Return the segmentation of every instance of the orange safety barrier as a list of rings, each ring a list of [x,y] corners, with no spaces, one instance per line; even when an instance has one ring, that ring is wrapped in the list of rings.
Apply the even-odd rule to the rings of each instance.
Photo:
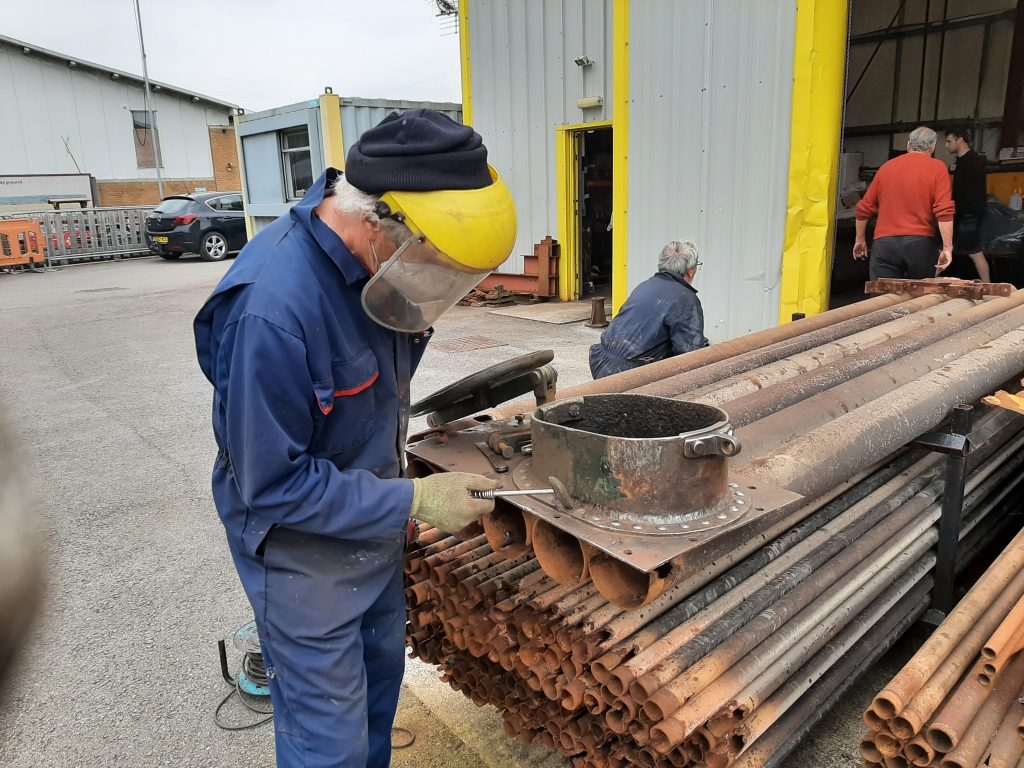
[[[0,220],[0,270],[15,266],[27,266],[33,264],[43,264],[46,259],[46,245],[39,223],[30,220]]]

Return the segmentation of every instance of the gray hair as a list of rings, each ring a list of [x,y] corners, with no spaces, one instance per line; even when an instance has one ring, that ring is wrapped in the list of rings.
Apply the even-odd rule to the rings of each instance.
[[[699,257],[697,244],[691,240],[675,240],[668,243],[662,250],[659,258],[658,267],[659,271],[664,271],[679,275],[684,275],[696,267]]]
[[[395,246],[399,245],[411,236],[411,231],[404,224],[389,218],[381,219],[376,212],[375,208],[381,196],[367,193],[357,188],[348,182],[344,175],[340,175],[332,189],[334,202],[338,212],[344,215],[358,215],[367,214],[371,220],[380,224],[383,233]]]
[[[937,135],[935,131],[925,126],[921,126],[916,128],[909,134],[907,147],[908,151],[927,152],[935,146],[937,141]]]

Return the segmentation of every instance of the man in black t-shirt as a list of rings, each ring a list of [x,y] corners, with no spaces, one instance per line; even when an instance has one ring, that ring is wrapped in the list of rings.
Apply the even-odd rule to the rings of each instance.
[[[986,174],[984,158],[970,148],[967,131],[957,128],[946,131],[945,147],[956,157],[952,190],[956,209],[954,224],[954,253],[969,255],[982,282],[991,282],[990,269],[981,244],[981,230],[987,205]]]

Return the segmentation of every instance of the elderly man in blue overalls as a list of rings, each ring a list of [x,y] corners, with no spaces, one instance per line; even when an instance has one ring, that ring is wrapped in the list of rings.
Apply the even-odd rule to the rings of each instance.
[[[213,386],[213,429],[219,451],[213,468],[213,495],[239,576],[256,615],[274,708],[278,766],[381,768],[390,764],[390,735],[404,669],[405,613],[402,578],[402,554],[410,517],[454,533],[494,507],[471,493],[496,487],[487,477],[447,472],[416,480],[402,478],[411,378],[422,356],[433,322],[509,256],[516,237],[516,215],[510,192],[486,160],[487,152],[478,133],[428,109],[391,115],[352,146],[344,174],[328,168],[298,205],[251,240],[197,315],[195,334],[200,367]]]
[[[664,246],[659,257],[658,271],[653,276],[636,287],[602,336],[599,344],[591,345],[589,362],[593,378],[598,379],[708,346],[708,340],[704,335],[704,319],[701,303],[692,284],[700,264],[697,246],[692,240],[670,241]]]

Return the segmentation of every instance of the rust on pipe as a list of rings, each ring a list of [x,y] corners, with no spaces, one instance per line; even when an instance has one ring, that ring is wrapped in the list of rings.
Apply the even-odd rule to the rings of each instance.
[[[666,591],[672,582],[670,563],[652,572],[644,572],[608,555],[601,553],[590,559],[589,573],[599,591],[611,604],[623,609],[632,610],[650,603]]]
[[[815,496],[830,485],[829,477],[848,476],[879,460],[928,429],[935,428],[958,403],[973,402],[1024,369],[1024,325],[964,357],[960,357],[943,367],[872,401],[871,407],[848,413],[801,437],[750,465],[748,472],[766,481],[805,495]],[[857,450],[850,450],[850,435],[858,435]]]
[[[883,756],[875,744],[873,738],[866,738],[861,740],[859,747],[860,752],[865,761],[878,764],[882,761]]]
[[[873,710],[869,708],[865,712],[863,718],[866,726],[873,732],[878,732],[888,727],[891,731],[890,721],[885,720],[878,716]]]
[[[510,558],[515,558],[529,551],[531,542],[527,523],[523,511],[501,499],[497,499],[493,510],[482,517],[481,521],[486,538],[492,550],[500,553]]]
[[[911,764],[918,766],[929,766],[935,758],[936,752],[922,736],[916,736],[905,745],[904,750],[905,755]]]
[[[923,537],[918,529],[910,528],[886,548],[886,553],[868,561],[857,574],[835,581],[823,568],[821,580],[839,587],[827,593],[827,598],[800,606],[802,600],[794,600],[795,615],[789,620],[781,605],[785,598],[773,606],[772,617],[761,620],[763,628],[750,625],[688,671],[683,679],[699,692],[684,702],[679,702],[679,686],[674,682],[662,689],[645,704],[645,711],[657,720],[657,709],[661,710],[662,720],[652,731],[653,744],[663,751],[691,733],[694,727],[714,715],[723,696],[730,699],[743,689],[746,681],[753,680],[802,637],[810,637],[810,652],[815,652],[837,633],[853,615],[861,610],[892,584],[900,581],[902,571],[907,570],[899,589],[904,593],[921,579],[934,562],[932,556],[922,557],[937,540],[937,531]],[[763,651],[744,657],[739,655],[755,648],[758,638],[765,639],[770,633],[772,638]],[[662,695],[667,689],[674,694],[671,700]],[[677,702],[675,708],[666,712],[668,702]],[[836,611],[839,615],[830,621],[823,621]],[[656,702],[654,711],[647,708]],[[917,562],[916,569],[908,566]]]
[[[925,725],[960,680],[964,669],[968,667],[977,655],[985,640],[995,630],[1001,618],[1024,592],[1024,570],[1014,576],[1005,589],[1001,591],[989,605],[982,606],[983,612],[945,657],[938,660],[938,666],[921,688],[891,721],[890,729],[901,738],[908,740],[921,733]],[[872,714],[878,718],[873,709],[868,709]]]
[[[708,347],[564,390],[558,394],[562,397],[576,397],[585,395],[624,392],[684,371],[693,370],[752,351],[756,350],[858,317],[909,301],[910,297],[904,294],[890,295],[876,297],[807,318]],[[528,413],[534,407],[531,400],[522,400],[505,406],[493,413],[495,418],[506,418],[518,413]]]
[[[1017,733],[1017,726],[1024,714],[1024,706],[1021,702],[1019,696],[1014,696],[1007,712],[987,748],[985,756],[979,761],[989,768],[1014,768],[1024,755],[1024,740],[1020,739]]]
[[[909,408],[915,404],[934,404],[940,414],[915,432],[898,443],[902,444],[933,426],[935,422],[944,418],[957,403],[975,401],[1021,370],[1020,355],[1013,355],[1020,336],[1006,337],[1024,324],[1024,307],[1017,308],[921,349],[910,355],[846,381],[836,381],[836,386],[737,430],[746,450],[736,460],[741,465],[751,457],[761,456],[786,444],[804,440],[809,435],[839,423],[843,424],[847,440],[851,429],[866,429],[856,421],[864,419],[864,414],[878,411],[880,405],[893,401],[895,393],[902,391],[903,401],[895,406]],[[973,395],[972,378],[982,375],[975,366],[993,364],[1002,364]],[[950,390],[956,401],[950,406],[942,396],[944,390]],[[919,402],[908,396],[916,386],[921,386]],[[993,354],[983,345],[1001,343],[1001,349]],[[844,477],[842,466],[831,470]],[[868,403],[872,406],[864,412],[860,408]]]
[[[542,569],[559,584],[567,586],[578,585],[587,578],[587,565],[582,543],[571,535],[542,520],[538,520],[534,529],[533,538],[534,551]]]
[[[987,746],[1024,685],[1024,657],[1014,657],[990,695],[970,722],[969,726],[952,750],[945,755],[941,763],[942,768],[975,768],[983,756]],[[928,733],[929,741],[934,747],[930,728]]]
[[[630,688],[632,696],[652,698],[646,705],[651,716],[657,719],[667,714],[664,707],[673,705],[684,688],[679,675],[696,663],[706,666],[711,662],[699,661],[721,643],[727,641],[732,649],[742,642],[751,643],[754,639],[749,621],[756,614],[771,605],[773,611],[767,615],[773,621],[786,614],[779,613],[780,605],[791,606],[798,610],[819,594],[823,584],[831,584],[858,563],[859,559],[897,532],[913,518],[923,501],[914,499],[914,507],[909,507],[913,497],[930,481],[930,474],[923,474],[881,504],[877,504],[848,526],[819,541],[812,537],[813,550],[729,612],[714,625],[714,631],[702,630],[701,634],[673,652],[652,671],[637,679]],[[757,625],[762,633],[771,627],[763,621]],[[899,513],[879,522],[896,509],[900,509]],[[806,581],[812,574],[816,576],[813,581]],[[657,688],[658,699],[653,698]]]
[[[890,341],[849,356],[822,369],[773,386],[762,391],[731,400],[727,405],[734,427],[744,426],[802,401],[844,382],[874,370],[885,364],[900,360],[925,347],[948,338],[1024,303],[1024,289],[1010,298],[984,302],[953,317],[937,322],[931,327],[913,334],[900,336]]]
[[[980,661],[941,709],[936,714],[925,732],[927,740],[937,751],[948,752],[956,747],[970,726],[982,705],[986,702],[992,692],[991,686],[980,684],[976,678],[981,665]]]
[[[778,360],[818,347],[840,338],[896,320],[935,303],[913,299],[889,308],[883,309],[838,323],[740,355],[695,369],[669,376],[631,390],[636,393],[670,397],[677,397],[684,393]]]
[[[1024,530],[1010,542],[1004,551],[958,604],[957,610],[951,613],[910,661],[874,699],[872,707],[880,717],[890,719],[899,714],[960,641],[978,621],[988,607],[1024,567]]]
[[[839,632],[836,637],[810,657],[802,667],[795,661],[791,662],[788,676],[772,670],[786,669],[786,660],[777,663],[751,684],[728,705],[731,710],[752,713],[746,716],[742,731],[749,741],[756,741],[817,681],[876,626],[884,627],[896,617],[905,615],[910,606],[919,605],[927,600],[932,581],[922,573],[928,564],[919,564],[917,573],[901,579],[888,588]],[[876,732],[887,729],[885,721],[876,720],[871,730]],[[788,678],[778,685],[779,678]]]
[[[929,302],[920,304],[914,314],[899,318],[875,327],[839,338],[822,345],[696,389],[685,392],[686,399],[711,405],[720,405],[750,394],[761,391],[798,376],[803,376],[848,357],[910,334],[913,339],[924,334],[919,332],[927,327],[948,319],[974,306],[974,301],[960,299],[946,302]]]
[[[981,651],[982,657],[989,662],[1004,659],[1020,650],[1020,635],[1024,625],[1024,599],[1018,601],[1007,614],[1004,620],[985,644]],[[993,665],[991,674],[997,674],[997,669]]]

